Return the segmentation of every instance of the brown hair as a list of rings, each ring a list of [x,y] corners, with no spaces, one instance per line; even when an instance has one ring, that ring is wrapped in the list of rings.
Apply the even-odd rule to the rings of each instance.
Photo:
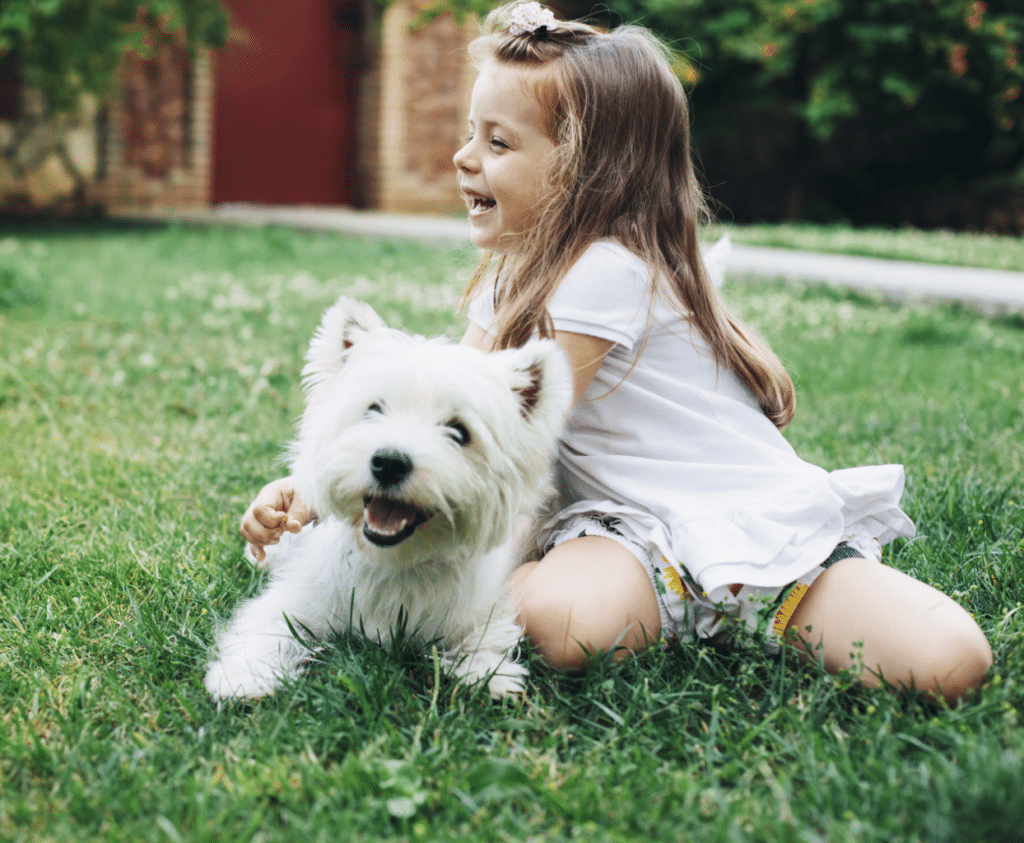
[[[719,363],[733,371],[754,392],[764,413],[781,429],[792,419],[795,402],[793,383],[773,350],[729,311],[705,271],[698,248],[697,223],[707,218],[707,208],[691,162],[688,107],[683,87],[671,69],[668,49],[651,33],[639,26],[622,26],[607,32],[579,22],[557,21],[552,27],[518,35],[509,33],[509,19],[518,2],[494,10],[483,22],[483,34],[469,46],[476,64],[490,59],[527,71],[533,92],[549,117],[548,132],[556,147],[546,181],[545,200],[515,251],[502,257],[492,272],[492,254],[484,253],[466,292],[467,300],[490,279],[501,275],[496,304],[495,344],[499,349],[521,345],[535,332],[550,336],[554,331],[546,306],[562,278],[594,240],[613,237],[651,266],[652,284],[667,291],[700,330]]]

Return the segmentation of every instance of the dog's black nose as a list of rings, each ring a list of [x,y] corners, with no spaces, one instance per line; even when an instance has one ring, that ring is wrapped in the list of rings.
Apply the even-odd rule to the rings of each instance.
[[[412,461],[407,454],[399,451],[389,450],[380,450],[372,456],[370,465],[372,477],[383,487],[393,487],[402,483],[412,471],[413,467]]]

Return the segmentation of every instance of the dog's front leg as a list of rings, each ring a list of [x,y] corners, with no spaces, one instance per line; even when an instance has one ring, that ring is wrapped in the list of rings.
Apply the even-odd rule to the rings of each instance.
[[[218,658],[209,665],[205,678],[206,689],[216,698],[239,698],[256,699],[273,693],[284,678],[297,676],[315,652],[303,639],[319,625],[312,619],[303,616],[304,600],[291,583],[274,582],[265,593],[243,604],[227,628],[220,636],[217,644]]]
[[[273,578],[264,593],[243,604],[217,642],[218,658],[209,665],[205,679],[206,688],[216,698],[241,698],[256,699],[274,692],[284,678],[297,676],[321,643],[336,631],[346,628],[336,616],[340,606],[348,606],[352,591],[350,571],[338,549],[347,546],[345,527],[332,518],[315,527],[307,527],[300,535],[285,535],[273,569]]]

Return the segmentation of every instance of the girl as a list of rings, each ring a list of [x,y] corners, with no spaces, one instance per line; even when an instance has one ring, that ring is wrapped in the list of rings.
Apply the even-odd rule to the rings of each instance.
[[[724,640],[737,623],[763,627],[771,650],[786,633],[807,659],[820,660],[828,671],[853,670],[864,683],[916,687],[954,702],[980,683],[993,658],[985,636],[966,611],[941,592],[881,563],[881,545],[915,530],[898,505],[903,486],[902,466],[873,466],[829,472],[800,460],[780,433],[794,413],[794,386],[774,352],[725,309],[698,252],[697,226],[706,209],[691,165],[686,98],[662,45],[642,27],[624,26],[607,33],[581,23],[558,21],[550,11],[533,2],[510,4],[490,14],[471,50],[479,74],[472,92],[468,141],[454,156],[474,244],[486,252],[469,287],[471,324],[462,342],[487,350],[516,346],[535,333],[556,337],[574,369],[576,403],[560,440],[557,476],[562,508],[542,529],[539,560],[525,563],[512,577],[523,625],[534,649],[555,669],[581,670],[595,652],[627,655],[670,638]],[[286,477],[265,487],[243,519],[242,530],[257,556],[286,529],[296,531],[313,516]]]

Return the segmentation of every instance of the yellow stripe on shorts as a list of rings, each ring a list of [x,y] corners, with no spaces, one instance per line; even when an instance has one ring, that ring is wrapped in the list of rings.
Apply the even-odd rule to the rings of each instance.
[[[662,570],[662,576],[666,586],[679,597],[684,600],[693,600],[692,596],[676,570],[670,565]]]
[[[797,607],[809,589],[808,585],[801,583],[797,583],[792,589],[781,605],[775,616],[773,624],[773,632],[777,635],[782,636],[787,629],[790,620],[795,612]]]

